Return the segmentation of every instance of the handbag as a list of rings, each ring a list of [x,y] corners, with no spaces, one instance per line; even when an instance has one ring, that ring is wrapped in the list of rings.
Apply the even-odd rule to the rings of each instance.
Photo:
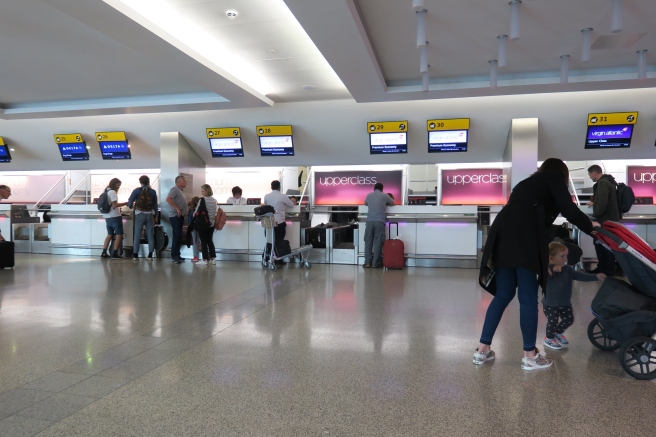
[[[211,228],[211,224],[209,219],[208,212],[206,207],[204,198],[202,198],[196,211],[194,214],[193,223],[192,221],[193,227],[197,232],[205,232]]]

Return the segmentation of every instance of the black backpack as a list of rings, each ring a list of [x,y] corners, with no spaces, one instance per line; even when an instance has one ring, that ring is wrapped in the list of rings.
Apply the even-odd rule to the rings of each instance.
[[[106,214],[110,212],[111,208],[111,204],[109,201],[107,193],[108,193],[109,189],[110,188],[106,188],[101,194],[98,199],[97,206],[98,209],[101,213]]]
[[[148,187],[143,187],[137,198],[135,202],[135,206],[138,210],[146,212],[153,210],[153,203],[152,198],[150,195]]]
[[[620,213],[623,214],[627,213],[631,208],[635,201],[635,195],[632,188],[623,183],[619,183],[617,186],[617,199]]]

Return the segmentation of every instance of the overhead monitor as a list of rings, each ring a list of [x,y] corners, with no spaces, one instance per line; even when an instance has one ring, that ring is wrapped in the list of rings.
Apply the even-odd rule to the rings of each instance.
[[[131,159],[131,154],[130,145],[128,142],[124,132],[96,132],[96,138],[98,142],[103,160],[118,160]]]
[[[428,153],[459,152],[467,152],[468,148],[468,141],[469,137],[468,133],[470,125],[470,119],[466,118],[460,119],[440,119],[427,121],[428,139]]]
[[[5,144],[1,137],[0,138],[0,163],[5,162],[11,162],[11,157],[9,147]]]
[[[287,125],[283,126],[257,126],[257,130],[260,146],[261,156],[265,157],[282,156],[294,156],[294,146],[291,125]]]
[[[58,145],[61,156],[63,161],[84,161],[89,160],[88,150],[84,141],[79,143],[59,143]]]
[[[241,137],[240,134],[240,128],[209,128],[205,130],[210,143],[211,156],[214,158],[243,157],[244,155]]]
[[[390,154],[407,153],[408,149],[408,138],[407,134],[408,128],[408,120],[404,121],[380,122],[368,122],[367,127],[370,139],[370,154]]]
[[[638,116],[638,112],[628,112],[624,113],[610,113],[588,114],[588,124],[585,147],[587,149],[626,148],[630,147],[633,132]]]

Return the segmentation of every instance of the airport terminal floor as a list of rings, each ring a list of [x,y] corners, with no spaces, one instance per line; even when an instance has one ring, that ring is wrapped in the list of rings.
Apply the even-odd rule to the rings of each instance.
[[[574,283],[575,324],[567,331],[571,344],[568,350],[546,352],[556,361],[551,369],[528,372],[520,369],[521,351],[517,300],[508,308],[493,344],[497,360],[478,367],[471,363],[490,296],[477,287],[475,270],[418,268],[390,271],[343,265],[314,265],[310,271],[291,264],[271,273],[256,263],[221,262],[214,266],[175,265],[166,259],[155,262],[44,255],[17,255],[15,270],[0,270],[0,436],[89,436],[379,436],[652,435],[656,383],[631,379],[620,367],[616,352],[597,351],[587,338],[586,329],[592,317],[588,306],[598,286],[594,283]],[[539,336],[544,334],[545,318],[540,312]]]

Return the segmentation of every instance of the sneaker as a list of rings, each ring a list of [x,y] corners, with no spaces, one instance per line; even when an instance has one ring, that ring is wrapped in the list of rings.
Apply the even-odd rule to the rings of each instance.
[[[556,350],[561,350],[562,348],[561,344],[555,339],[550,339],[545,337],[544,341],[543,343],[545,347]]]
[[[154,257],[153,259],[153,255],[152,252],[149,252],[147,258],[145,258],[149,261],[153,261]]]
[[[204,259],[200,260],[195,264],[198,265],[208,265],[208,260]]]
[[[473,357],[473,363],[477,365],[481,365],[488,361],[491,361],[495,359],[495,353],[491,349],[486,352],[479,352],[477,348],[476,350]]]
[[[181,264],[182,261],[178,259],[174,259],[173,261],[172,259],[172,263],[179,264]]]
[[[121,256],[117,254],[113,254],[111,257],[111,259],[122,259],[122,256]]]
[[[366,263],[366,264],[363,265],[363,268],[370,268],[372,267],[371,264]]]
[[[195,263],[199,261],[199,258],[197,257],[195,257],[190,260],[192,261],[190,262]]]
[[[100,257],[103,258],[111,258],[111,256],[105,252],[104,252],[102,253],[101,253]]]
[[[138,255],[133,255],[132,258],[133,261],[138,261]]]
[[[216,261],[215,259],[211,259],[210,262],[210,264],[215,265],[216,265]]]
[[[536,355],[532,357],[523,357],[521,366],[523,370],[537,370],[547,368],[553,364],[553,360],[546,358],[546,356],[541,355],[538,349],[536,347]]]
[[[555,338],[561,346],[565,347],[569,345],[569,342],[567,338],[562,334],[555,333]]]

